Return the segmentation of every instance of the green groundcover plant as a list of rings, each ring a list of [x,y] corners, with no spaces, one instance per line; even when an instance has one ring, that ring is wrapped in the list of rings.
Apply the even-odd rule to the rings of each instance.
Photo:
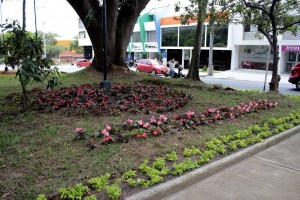
[[[79,199],[85,196],[87,192],[91,190],[98,193],[103,187],[106,191],[107,197],[111,199],[117,199],[121,198],[122,187],[136,187],[147,188],[163,181],[166,176],[177,176],[211,162],[213,160],[227,155],[237,150],[263,141],[267,138],[298,125],[300,125],[300,110],[289,114],[285,117],[277,118],[271,118],[259,124],[253,125],[243,130],[238,130],[234,133],[228,135],[224,135],[218,138],[213,138],[205,143],[205,146],[201,148],[193,146],[186,147],[182,150],[174,151],[166,154],[165,157],[160,157],[150,160],[145,160],[134,170],[129,170],[119,177],[110,178],[109,173],[99,178],[90,179],[89,183],[92,187],[85,186],[78,184],[73,188],[64,188],[60,189],[61,199]],[[37,199],[44,199],[45,196],[41,194]],[[178,155],[181,155],[185,158],[178,160]]]

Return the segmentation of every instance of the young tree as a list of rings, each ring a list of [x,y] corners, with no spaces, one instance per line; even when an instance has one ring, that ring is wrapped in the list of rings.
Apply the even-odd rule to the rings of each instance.
[[[109,68],[114,65],[117,66],[121,66],[125,67],[126,65],[124,58],[125,58],[126,50],[135,24],[138,17],[141,12],[146,6],[150,0],[108,0],[107,3],[107,19],[109,19],[109,23],[107,23],[107,42],[108,56],[107,60],[109,64]],[[103,71],[103,56],[102,33],[102,3],[98,0],[67,0],[76,12],[80,18],[83,22],[91,40],[94,50],[95,55],[93,61],[93,66],[97,69]]]
[[[257,30],[265,36],[269,42],[272,48],[273,52],[273,63],[272,78],[270,84],[270,91],[278,92],[278,89],[280,78],[278,74],[278,62],[279,58],[278,51],[278,35],[283,33],[287,31],[292,31],[295,35],[298,28],[297,23],[300,22],[299,17],[300,5],[299,0],[271,0],[267,1],[259,0],[231,0],[229,6],[231,6],[231,12],[233,21],[240,23],[249,23],[257,26]],[[240,16],[236,17],[237,13]]]
[[[43,83],[48,80],[48,87],[52,88],[58,84],[57,76],[59,73],[57,68],[51,69],[51,60],[42,57],[43,52],[42,45],[42,41],[40,37],[36,38],[33,34],[22,30],[18,23],[15,20],[11,23],[1,25],[4,29],[8,31],[8,37],[1,41],[0,48],[0,56],[3,57],[6,65],[17,66],[18,68],[16,75],[18,77],[21,84],[23,96],[23,105],[26,109],[28,99],[26,89],[27,85],[34,81],[34,82],[38,82]]]

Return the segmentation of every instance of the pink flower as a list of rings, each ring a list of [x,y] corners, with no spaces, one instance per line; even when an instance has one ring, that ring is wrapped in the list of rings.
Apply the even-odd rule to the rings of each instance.
[[[176,113],[173,117],[174,120],[178,120],[176,119],[180,116],[177,114]]]
[[[157,124],[159,127],[162,123],[162,121],[158,121]]]
[[[108,136],[109,136],[109,132],[105,129],[104,129],[101,131],[103,135]]]
[[[141,136],[142,138],[146,138],[147,136],[148,135],[144,132]]]
[[[153,115],[151,118],[151,123],[156,123],[157,122],[155,118],[154,117]]]
[[[129,119],[126,121],[130,124],[133,124],[133,120]]]
[[[111,125],[110,127],[107,123],[105,127],[107,131],[110,131],[111,129]]]
[[[138,123],[138,125],[142,126],[144,123],[142,120],[139,120]]]
[[[152,132],[152,135],[157,136],[158,134],[158,130],[156,130]]]
[[[159,119],[162,119],[165,123],[168,119],[166,116],[162,115],[161,115],[160,114]]]
[[[112,137],[108,135],[105,135],[104,140],[105,141],[112,140]]]
[[[143,125],[144,128],[148,128],[150,125],[148,122]]]
[[[76,128],[75,131],[76,133],[80,133],[84,132],[83,128]]]
[[[186,114],[188,116],[194,116],[195,114],[195,112],[193,111],[187,111]]]

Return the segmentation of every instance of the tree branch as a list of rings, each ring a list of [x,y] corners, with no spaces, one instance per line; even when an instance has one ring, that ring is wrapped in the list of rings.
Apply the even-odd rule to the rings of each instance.
[[[244,3],[246,7],[250,8],[255,9],[261,10],[262,12],[268,15],[271,13],[267,12],[267,10],[261,7],[251,4],[246,2],[246,0],[243,0]]]
[[[267,39],[272,46],[273,43],[269,35],[266,31],[261,28],[261,26],[258,26],[258,31],[262,33]]]
[[[299,21],[294,22],[281,28],[278,28],[278,30],[283,31],[296,24],[300,23],[300,19]]]

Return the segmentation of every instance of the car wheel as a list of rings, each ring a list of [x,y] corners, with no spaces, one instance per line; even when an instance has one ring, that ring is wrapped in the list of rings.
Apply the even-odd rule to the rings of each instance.
[[[78,65],[76,66],[80,68],[82,66]]]
[[[295,84],[297,89],[300,90],[300,81],[299,81]]]
[[[140,72],[140,71],[137,67],[136,72]]]
[[[152,75],[156,75],[156,71],[154,70],[152,70],[151,73]]]

